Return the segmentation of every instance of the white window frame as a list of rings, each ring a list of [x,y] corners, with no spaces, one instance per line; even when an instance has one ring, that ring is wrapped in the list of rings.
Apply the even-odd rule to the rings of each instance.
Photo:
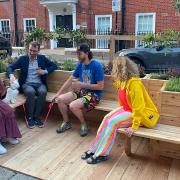
[[[27,27],[26,26],[26,21],[29,20],[34,20],[35,22],[35,29],[37,27],[36,18],[25,18],[23,19],[24,27],[24,32],[28,32],[26,30]]]
[[[103,17],[108,18],[106,17],[110,17],[110,32],[112,29],[112,15],[110,14],[106,15],[95,15],[95,27],[96,35],[98,35],[97,32],[98,22],[98,18],[102,17],[101,18]],[[96,40],[96,47],[96,49],[98,45],[97,44],[98,44],[98,40]]]
[[[0,19],[0,22],[3,21],[9,21],[9,29],[11,32],[11,20],[9,19]],[[0,24],[0,32],[2,32],[2,28],[1,23]]]
[[[138,26],[139,16],[146,16],[144,15],[151,16],[152,14],[153,18],[153,33],[157,32],[156,31],[156,13],[154,12],[152,13],[136,13],[135,26],[135,35],[138,35]],[[138,45],[137,46],[138,42],[139,41],[135,41],[135,47],[139,46]]]

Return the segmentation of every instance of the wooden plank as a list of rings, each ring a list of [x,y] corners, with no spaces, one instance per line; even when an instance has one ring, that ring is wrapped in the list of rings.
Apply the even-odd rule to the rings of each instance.
[[[172,165],[170,169],[169,176],[168,175],[168,180],[179,180],[180,176],[180,161],[176,160],[173,160]]]
[[[177,144],[180,144],[180,134],[178,133],[174,133],[173,130],[174,132],[174,127],[172,128],[172,132],[171,130],[171,126],[158,124],[155,129],[141,128],[143,127],[139,128],[135,133],[134,131],[134,136],[142,137],[146,138],[150,138],[151,139],[163,141]],[[118,132],[120,133],[125,133],[123,134],[127,133],[123,130],[125,129],[119,129]],[[163,127],[165,127],[168,126],[169,128],[168,132],[167,130],[164,131]],[[178,127],[175,129],[179,132],[180,132],[180,128]]]
[[[174,105],[176,104],[172,105],[161,104],[161,115],[167,116],[171,116],[172,118],[175,117],[180,117],[180,106],[178,106]]]
[[[131,158],[125,155],[125,153],[123,153],[122,156],[119,157],[118,161],[112,168],[112,170],[111,170],[106,178],[106,180],[118,179],[122,179],[123,176],[126,175],[126,171],[130,165],[131,166],[132,166],[133,158],[132,156]],[[133,137],[132,142],[133,142],[132,145],[132,153],[135,154],[136,154],[139,148],[140,147],[144,146],[144,143],[142,139],[141,138],[137,138]]]
[[[158,141],[154,140],[153,147],[154,150],[159,154],[163,156],[169,157],[177,159],[180,159],[180,144],[169,143],[167,142]]]
[[[162,94],[162,102],[160,102],[164,105],[167,105],[178,106],[180,110],[180,93],[174,92],[169,92],[163,91]]]
[[[21,94],[19,94],[16,98],[16,103],[13,104],[9,103],[7,104],[13,109],[14,109],[24,104],[25,104],[26,100],[25,96]]]
[[[161,115],[159,122],[159,123],[168,125],[180,127],[180,117],[175,117],[163,115]]]

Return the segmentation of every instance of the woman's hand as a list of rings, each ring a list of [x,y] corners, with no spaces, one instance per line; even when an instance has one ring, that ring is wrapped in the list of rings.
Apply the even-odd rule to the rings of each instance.
[[[132,127],[128,127],[130,128],[125,128],[125,131],[129,138],[130,137],[131,137],[135,131]]]

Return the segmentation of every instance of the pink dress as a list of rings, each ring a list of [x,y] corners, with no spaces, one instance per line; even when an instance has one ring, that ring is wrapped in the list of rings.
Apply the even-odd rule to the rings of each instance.
[[[9,138],[20,138],[22,137],[18,127],[15,115],[11,107],[5,103],[1,100],[2,96],[4,96],[4,89],[3,83],[0,79],[0,139]]]

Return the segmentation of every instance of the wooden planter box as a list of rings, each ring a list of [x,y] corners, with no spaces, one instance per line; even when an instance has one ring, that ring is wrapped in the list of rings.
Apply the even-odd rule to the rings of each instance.
[[[150,79],[150,75],[147,75],[146,77],[142,79],[143,83],[145,86],[149,94],[153,100],[153,101],[157,107],[160,113],[161,107],[160,109],[161,104],[160,93],[161,90],[165,83],[166,85],[167,81],[168,80],[166,80]]]
[[[161,116],[159,122],[159,123],[173,126],[180,127],[180,93],[178,92],[171,92],[163,90],[165,89],[166,82],[161,89],[160,93],[160,97],[161,107],[160,106],[161,112]],[[180,159],[180,145],[165,142],[157,141],[153,141],[152,147],[161,155],[168,157],[177,158],[175,159]]]
[[[164,91],[166,83],[162,88],[161,91],[161,115],[162,123],[165,124],[176,126],[179,126],[180,128],[180,92],[176,92]]]

